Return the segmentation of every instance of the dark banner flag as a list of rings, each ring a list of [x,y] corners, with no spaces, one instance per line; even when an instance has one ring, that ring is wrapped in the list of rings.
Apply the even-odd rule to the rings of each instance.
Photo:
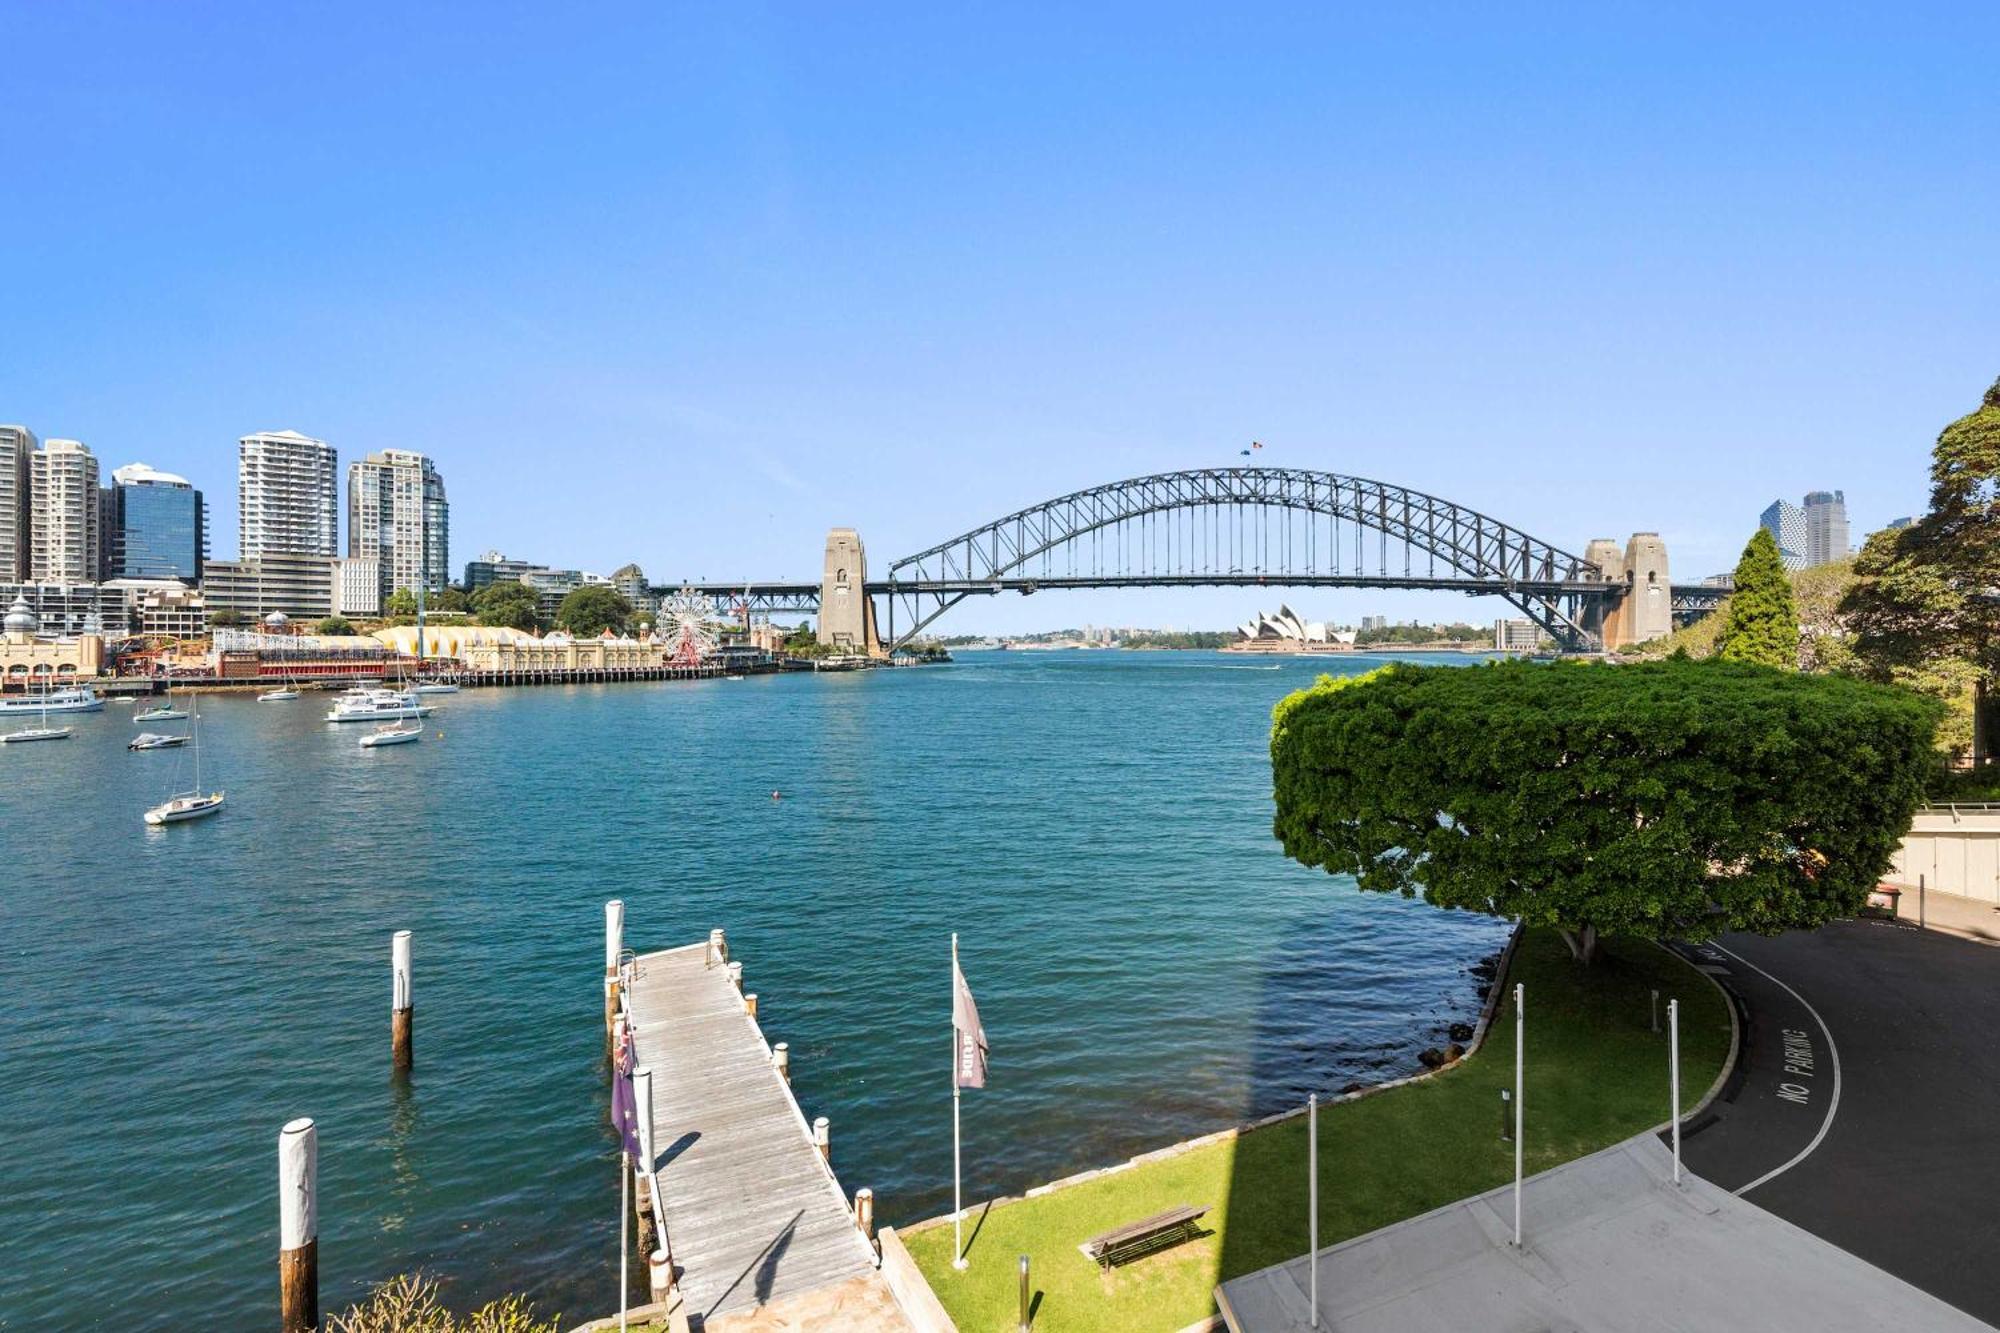
[[[636,1159],[640,1156],[640,1146],[637,1134],[637,1107],[632,1078],[636,1061],[630,1032],[627,1028],[615,1056],[612,1104],[613,1125],[620,1135],[624,1151]]]
[[[959,1088],[981,1088],[985,1086],[987,1067],[987,1044],[973,997],[954,956],[953,1022],[955,1042],[955,1086]]]

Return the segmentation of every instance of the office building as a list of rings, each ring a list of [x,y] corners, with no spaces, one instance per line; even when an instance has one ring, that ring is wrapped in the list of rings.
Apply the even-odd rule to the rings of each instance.
[[[1494,650],[1498,652],[1532,653],[1540,647],[1542,633],[1540,627],[1528,619],[1496,619],[1494,623]]]
[[[98,480],[98,461],[83,443],[73,440],[49,439],[30,458],[30,543],[29,580],[44,583],[96,583],[102,571],[101,514]]]
[[[1772,502],[1760,515],[1760,526],[1770,531],[1778,546],[1783,563],[1788,570],[1803,569],[1807,563],[1807,543],[1806,517],[1803,509],[1781,499]]]
[[[335,558],[306,554],[271,552],[256,560],[210,561],[205,563],[203,586],[207,610],[212,620],[216,612],[229,611],[258,622],[275,611],[292,620],[316,621],[333,614]]]
[[[375,558],[348,557],[333,561],[332,584],[332,614],[344,616],[378,617],[382,607],[380,561]]]
[[[1363,632],[1387,629],[1388,622],[1386,616],[1375,615],[1360,617],[1359,628]]]
[[[642,568],[635,564],[628,564],[613,572],[611,579],[612,586],[625,598],[635,611],[652,616],[657,615],[660,605],[660,598],[649,590]]]
[[[29,510],[31,457],[38,445],[34,433],[21,425],[0,425],[0,583],[21,582],[29,577],[31,523]]]
[[[1760,524],[1771,532],[1778,545],[1786,568],[1793,571],[1841,560],[1850,554],[1850,534],[1842,491],[1817,491],[1806,494],[1802,508],[1783,500],[1774,500],[1760,515]]]
[[[1818,566],[1843,559],[1850,554],[1849,526],[1844,504],[1844,493],[1840,491],[1814,491],[1804,497],[1804,514],[1806,537],[1806,556],[1808,566]]]
[[[152,580],[115,580],[103,586],[125,589],[132,606],[132,618],[137,633],[150,638],[177,640],[199,639],[208,633],[206,604],[202,592],[175,579]]]
[[[338,555],[338,479],[335,449],[324,442],[288,430],[247,435],[239,440],[239,503],[241,519],[240,560],[253,561],[270,552],[331,557]]]
[[[384,601],[400,588],[439,594],[449,585],[448,506],[443,479],[427,456],[410,451],[389,450],[371,454],[349,467],[348,556],[380,561],[380,590]]]
[[[199,582],[207,549],[204,498],[186,479],[136,462],[113,471],[113,485],[104,492],[102,527],[106,578],[147,580],[174,579],[191,585]]]

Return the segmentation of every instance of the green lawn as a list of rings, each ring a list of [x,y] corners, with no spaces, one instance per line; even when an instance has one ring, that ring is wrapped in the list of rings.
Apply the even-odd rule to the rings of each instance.
[[[1172,1332],[1213,1314],[1216,1282],[1302,1254],[1306,1249],[1305,1121],[1300,1117],[1200,1149],[990,1210],[968,1250],[969,1270],[954,1271],[950,1221],[923,1223],[902,1234],[916,1262],[963,1333],[1015,1329],[1018,1255],[1030,1254],[1038,1333]],[[1614,1143],[1669,1118],[1666,1036],[1650,1032],[1649,989],[1660,988],[1663,1030],[1666,998],[1682,1000],[1682,1106],[1691,1107],[1706,1093],[1727,1057],[1731,1020],[1714,986],[1675,957],[1645,942],[1607,939],[1595,966],[1579,968],[1552,931],[1528,931],[1505,979],[1526,984],[1527,1033],[1526,1168],[1530,1174]],[[1499,1138],[1499,1090],[1512,1084],[1515,1023],[1508,1003],[1479,1054],[1433,1079],[1321,1110],[1320,1243],[1327,1245],[1510,1181],[1513,1147]],[[1207,1236],[1103,1274],[1076,1247],[1090,1236],[1183,1203],[1208,1206]]]

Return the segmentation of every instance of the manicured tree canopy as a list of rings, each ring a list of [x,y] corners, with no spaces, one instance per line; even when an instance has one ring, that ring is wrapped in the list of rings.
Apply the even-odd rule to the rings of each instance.
[[[1586,962],[1600,933],[1696,938],[1731,929],[1769,933],[1853,914],[1886,867],[1921,797],[1937,706],[1914,693],[1840,677],[1810,676],[1732,663],[1672,660],[1634,665],[1502,663],[1470,668],[1394,666],[1364,677],[1323,680],[1277,705],[1272,740],[1277,835],[1290,857],[1357,878],[1360,886],[1558,928]]]
[[[1734,573],[1734,589],[1728,600],[1726,618],[1716,647],[1720,659],[1794,670],[1797,666],[1799,629],[1790,580],[1774,537],[1767,528],[1759,527],[1745,548]]]
[[[572,634],[581,637],[598,635],[608,628],[622,635],[632,611],[630,602],[609,585],[593,584],[576,588],[568,593],[558,607],[555,618],[558,625]]]

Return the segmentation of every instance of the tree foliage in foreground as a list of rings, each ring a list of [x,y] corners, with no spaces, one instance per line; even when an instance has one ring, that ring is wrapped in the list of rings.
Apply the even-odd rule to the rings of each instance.
[[[1760,526],[1747,544],[1736,567],[1716,650],[1720,659],[1791,670],[1798,664],[1799,629],[1790,578],[1775,540],[1769,529]]]
[[[559,1333],[559,1318],[537,1319],[529,1302],[515,1294],[488,1303],[460,1317],[443,1305],[436,1280],[411,1273],[380,1284],[366,1299],[325,1320],[322,1333]]]
[[[1359,678],[1327,679],[1282,701],[1275,711],[1271,747],[1277,811],[1273,830],[1294,860],[1357,878],[1361,887],[1557,928],[1586,963],[1602,933],[1698,939],[1729,929],[1771,933],[1852,915],[1885,869],[1921,798],[1938,707],[1918,694],[1836,676],[1812,676],[1732,663],[1672,660],[1628,665],[1509,662],[1468,668],[1395,666]]]

